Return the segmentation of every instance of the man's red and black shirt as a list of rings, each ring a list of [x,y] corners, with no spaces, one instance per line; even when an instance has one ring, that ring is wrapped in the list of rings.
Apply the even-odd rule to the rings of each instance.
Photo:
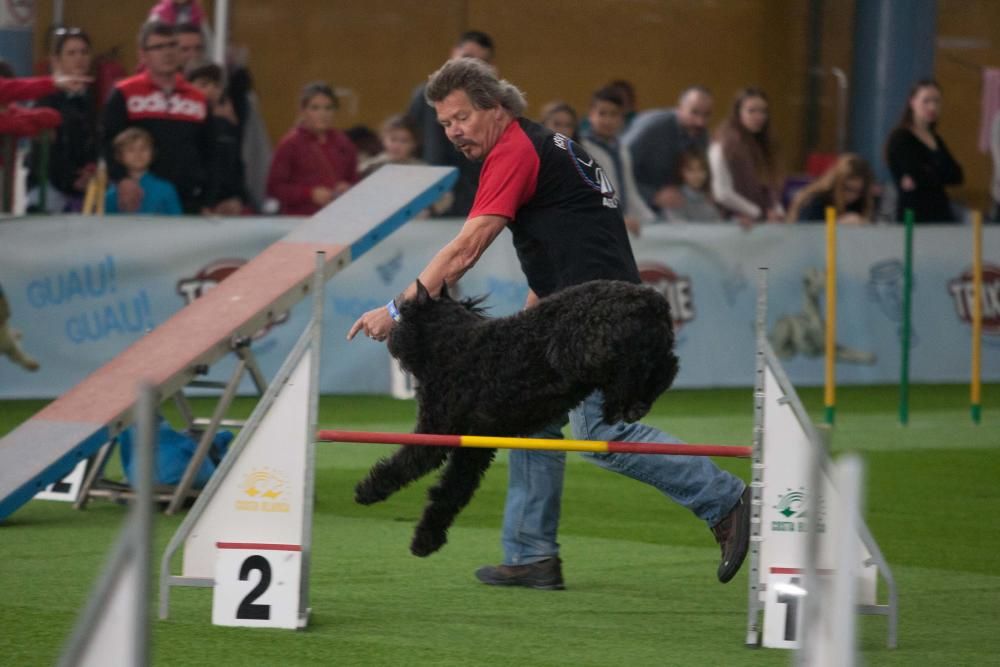
[[[154,158],[150,168],[154,174],[171,182],[177,190],[186,213],[198,213],[201,205],[209,203],[203,200],[208,188],[209,165],[212,139],[207,102],[203,94],[177,74],[172,91],[164,91],[153,82],[147,71],[117,82],[104,111],[103,126],[106,155],[112,178],[123,176],[125,171],[115,162],[112,142],[119,132],[131,126],[138,126],[150,132],[154,140]]]
[[[639,283],[640,279],[624,222],[614,190],[602,169],[581,145],[534,122],[521,118],[510,123],[484,161],[476,196],[469,218],[481,215],[496,215],[507,217],[520,264],[532,290],[541,298],[566,287],[597,279],[611,279]]]

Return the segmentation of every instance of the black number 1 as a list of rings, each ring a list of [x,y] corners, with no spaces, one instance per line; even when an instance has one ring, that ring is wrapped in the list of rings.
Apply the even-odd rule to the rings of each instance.
[[[253,604],[269,587],[271,579],[271,567],[267,559],[259,555],[254,555],[247,558],[242,565],[240,571],[239,581],[247,581],[251,571],[258,570],[261,575],[258,583],[241,602],[237,610],[236,619],[266,620],[270,619],[270,605],[258,604]]]
[[[800,596],[796,595],[778,593],[777,598],[777,603],[782,603],[787,605],[786,611],[784,641],[795,641],[797,632],[797,624]],[[798,586],[801,578],[793,577],[790,581],[791,584]]]

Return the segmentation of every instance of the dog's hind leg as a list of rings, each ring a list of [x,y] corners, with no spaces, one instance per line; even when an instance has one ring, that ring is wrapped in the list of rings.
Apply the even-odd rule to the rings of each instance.
[[[444,447],[414,446],[401,446],[392,456],[380,459],[371,469],[366,477],[355,486],[355,502],[364,505],[369,505],[384,500],[397,491],[441,465],[451,449]]]
[[[425,557],[441,548],[447,542],[447,531],[460,511],[466,506],[479,486],[495,455],[495,449],[455,449],[441,475],[439,482],[429,490],[429,502],[415,531],[410,550],[416,556]]]

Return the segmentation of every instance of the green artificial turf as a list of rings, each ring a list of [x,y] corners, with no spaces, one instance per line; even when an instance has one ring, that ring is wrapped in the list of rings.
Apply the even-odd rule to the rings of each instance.
[[[427,560],[413,557],[406,551],[414,521],[421,511],[426,483],[421,483],[374,507],[359,507],[351,501],[353,485],[386,446],[322,444],[317,455],[310,627],[302,632],[212,627],[209,589],[174,589],[169,621],[153,620],[154,665],[784,665],[792,657],[786,651],[745,649],[747,572],[725,586],[714,580],[718,550],[705,526],[650,488],[599,469],[570,454],[560,535],[567,591],[557,592],[490,588],[474,582],[475,567],[499,561],[499,531],[506,478],[506,458],[501,456],[450,534],[450,544]],[[885,618],[860,617],[862,659],[869,665],[986,665],[1000,662],[1000,469],[1000,386],[985,387],[984,424],[970,425],[966,388],[959,386],[914,386],[909,427],[896,424],[896,393],[892,387],[841,388],[832,448],[861,451],[866,465],[866,519],[894,570],[900,593],[899,649],[885,649]],[[0,526],[0,665],[50,665],[56,660],[126,515],[125,507],[97,500],[83,513],[60,503],[32,501]],[[752,398],[748,390],[668,391],[646,421],[694,442],[750,443]],[[414,404],[375,397],[325,397],[321,403],[320,427],[404,431],[413,429]],[[0,435],[41,408],[41,401],[0,402]],[[154,570],[181,517],[157,517]],[[815,419],[823,414],[820,391],[799,392]],[[719,464],[746,478],[748,462],[729,460]],[[240,400],[232,414],[247,414],[252,403]]]

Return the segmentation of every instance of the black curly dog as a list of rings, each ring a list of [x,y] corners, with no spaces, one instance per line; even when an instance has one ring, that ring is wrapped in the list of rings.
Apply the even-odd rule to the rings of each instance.
[[[527,437],[560,419],[597,388],[605,394],[604,419],[610,423],[639,420],[671,384],[678,370],[669,303],[654,289],[624,282],[601,280],[572,287],[540,300],[534,307],[505,318],[487,318],[479,305],[483,299],[452,300],[445,289],[435,300],[418,280],[416,297],[399,305],[400,319],[389,335],[388,350],[417,380],[418,417],[415,433]],[[446,543],[448,528],[473,495],[495,455],[494,449],[403,446],[390,457],[379,460],[355,489],[357,502],[366,505],[378,502],[448,461],[437,484],[429,490],[429,500],[409,548],[415,556],[428,556]]]

